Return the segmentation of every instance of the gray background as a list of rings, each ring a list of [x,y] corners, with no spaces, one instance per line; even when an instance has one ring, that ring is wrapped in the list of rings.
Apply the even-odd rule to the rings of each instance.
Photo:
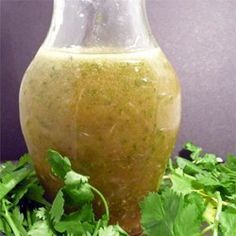
[[[160,45],[177,71],[182,85],[183,103],[182,123],[176,150],[179,150],[185,141],[190,140],[201,146],[210,152],[214,152],[221,156],[229,152],[236,153],[236,0],[147,0],[147,10],[152,30]],[[52,0],[0,0],[1,4],[1,159],[15,159],[26,150],[19,123],[18,108],[18,92],[23,73],[45,37],[49,26],[52,10]]]

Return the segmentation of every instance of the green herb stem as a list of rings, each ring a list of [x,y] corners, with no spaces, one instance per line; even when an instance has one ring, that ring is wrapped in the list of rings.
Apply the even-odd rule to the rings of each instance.
[[[169,159],[169,169],[172,171],[174,171],[173,162],[172,164],[172,159]]]
[[[101,223],[101,219],[100,221],[99,219],[96,225],[95,229],[92,236],[97,236]]]
[[[164,180],[168,179],[171,179],[171,176],[169,175],[164,175],[162,179]]]
[[[9,225],[12,230],[14,235],[17,236],[21,236],[19,231],[13,221],[10,215],[9,214],[8,210],[7,209],[4,200],[3,202],[3,208],[5,212],[5,214],[0,213],[0,215],[2,215],[5,219]]]
[[[105,208],[105,212],[107,217],[107,221],[109,222],[110,217],[108,204],[105,198],[101,192],[94,187],[89,184],[90,188],[98,195],[99,195],[99,196],[101,199],[103,203]]]
[[[30,212],[28,208],[26,214],[27,215],[27,219],[28,227],[31,228],[32,224],[32,222]]]
[[[214,227],[213,236],[218,236],[218,231],[219,221],[222,210],[222,199],[220,193],[221,192],[216,192],[216,197],[218,202],[217,207],[216,215],[215,218]]]
[[[193,190],[193,192],[195,192],[201,195],[202,197],[210,199],[216,203],[217,205],[218,201],[217,198],[215,198],[207,194],[201,190]],[[232,208],[236,210],[236,206],[235,206],[232,204],[228,202],[221,200],[222,204],[222,205]]]
[[[8,223],[5,218],[4,216],[3,221],[4,232],[6,236],[12,236],[12,232]],[[0,215],[2,215],[1,212]]]
[[[212,224],[208,226],[203,230],[202,230],[201,234],[203,235],[214,228],[215,226],[216,225]]]
[[[215,198],[207,194],[202,190],[192,190],[195,192],[199,194],[203,197],[209,199],[210,199],[216,203],[217,205],[218,201],[217,198]]]

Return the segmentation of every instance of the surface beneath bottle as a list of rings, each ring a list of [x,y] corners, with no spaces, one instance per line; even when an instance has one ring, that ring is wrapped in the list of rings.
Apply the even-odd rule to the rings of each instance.
[[[175,73],[160,49],[156,49],[129,53],[83,53],[77,49],[50,49],[42,48],[38,53],[24,76],[20,94],[20,114],[22,127],[29,151],[33,157],[35,167],[49,198],[54,196],[59,184],[50,172],[46,158],[46,153],[49,148],[56,150],[70,158],[74,169],[82,174],[90,176],[91,183],[103,192],[109,203],[112,223],[118,223],[131,233],[133,229],[139,228],[140,213],[138,204],[148,192],[155,191],[162,175],[174,144],[180,120],[180,89]],[[96,200],[96,207],[98,215],[105,211],[100,202]]]

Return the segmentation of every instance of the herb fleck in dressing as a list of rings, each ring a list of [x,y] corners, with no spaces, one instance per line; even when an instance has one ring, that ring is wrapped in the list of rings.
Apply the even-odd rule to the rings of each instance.
[[[52,49],[42,48],[38,53],[26,73],[22,84],[20,96],[20,113],[23,132],[30,152],[34,159],[34,164],[42,183],[47,191],[48,197],[52,198],[59,186],[49,173],[49,168],[46,158],[47,149],[51,148],[71,157],[73,168],[82,174],[90,176],[91,183],[102,191],[108,200],[110,205],[112,223],[118,222],[128,230],[139,225],[139,210],[138,203],[148,192],[156,190],[157,186],[164,171],[165,166],[174,145],[180,120],[180,88],[175,73],[160,50],[158,49],[128,53],[100,54],[76,52],[77,49]],[[99,209],[99,202],[97,206],[99,212],[104,209]]]

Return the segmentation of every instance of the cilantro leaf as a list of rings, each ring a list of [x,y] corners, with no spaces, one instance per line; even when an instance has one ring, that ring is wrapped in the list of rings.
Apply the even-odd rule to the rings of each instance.
[[[198,157],[199,159],[199,157],[202,152],[202,148],[201,148],[197,146],[191,142],[187,142],[184,146],[184,150],[185,149],[191,152],[191,155],[190,156],[193,161],[197,159]]]
[[[16,169],[17,165],[14,163],[10,161],[8,161],[0,165],[0,179],[2,179],[5,174],[12,172]]]
[[[55,235],[51,229],[47,221],[45,220],[40,220],[36,222],[29,231],[28,234],[30,236],[55,236]]]
[[[62,190],[59,190],[54,200],[51,208],[49,213],[50,213],[51,218],[54,223],[59,222],[64,212],[64,201],[63,194]]]
[[[128,236],[128,234],[122,229],[118,226],[117,225],[113,226],[110,225],[110,226],[100,228],[98,234],[98,236]]]
[[[68,158],[66,157],[64,157],[57,152],[53,150],[49,150],[48,153],[48,160],[50,164],[52,169],[52,173],[56,176],[63,180],[67,173],[68,172],[71,170],[71,164]]]
[[[184,173],[192,175],[198,174],[202,172],[202,169],[190,161],[186,159],[179,157],[177,157],[176,161],[179,168],[181,168],[184,172]]]
[[[236,210],[230,210],[228,209],[221,213],[220,220],[221,227],[222,231],[224,234],[224,236],[235,236],[236,234]]]
[[[65,221],[61,221],[57,223],[56,222],[55,228],[58,232],[63,233],[68,233],[65,235],[91,235],[93,231],[94,227],[95,226],[86,222],[82,223],[83,222],[77,222],[73,220],[63,220]]]
[[[16,170],[12,172],[6,173],[5,175],[1,176],[0,183],[0,200],[4,198],[9,192],[15,188],[17,184],[18,184],[23,180],[29,176],[32,173],[33,169],[29,165],[18,170]]]
[[[19,231],[21,232],[21,235],[23,235],[27,236],[27,234],[26,230],[23,225],[24,221],[24,216],[20,211],[19,207],[15,207],[12,211],[11,217]]]
[[[89,222],[95,222],[95,218],[92,206],[92,204],[86,204],[84,205],[78,210],[63,218],[63,219],[72,220],[72,219],[77,221],[86,222],[84,221]]]
[[[171,179],[173,186],[172,184],[172,188],[176,193],[185,195],[191,193],[194,189],[192,185],[192,181],[193,179],[188,177],[188,175],[185,175],[182,171],[178,171],[178,169],[176,169],[175,172],[172,172]]]
[[[225,165],[226,167],[233,171],[236,171],[236,155],[230,154],[227,156],[227,159]]]
[[[142,211],[141,223],[143,230],[146,235],[149,235],[157,233],[159,229],[159,225],[161,224],[161,218],[162,220],[164,218],[163,214],[162,205],[162,201],[160,195],[157,193],[149,193],[149,195],[140,203],[141,213]]]
[[[197,157],[195,160],[196,165],[201,166],[203,170],[205,170],[212,171],[215,167],[218,164],[216,155],[207,153],[202,157]]]
[[[185,196],[184,199],[186,204],[195,204],[197,207],[195,214],[199,215],[203,215],[204,212],[206,208],[206,202],[204,198],[202,198],[202,196],[197,192],[193,191],[193,192]]]
[[[29,236],[33,236],[37,235],[42,236],[55,236],[55,235],[52,228],[51,227],[50,223],[49,214],[46,208],[42,207],[38,209],[37,209],[35,213],[35,215],[36,219],[34,223],[30,229],[28,233]]]
[[[202,219],[200,214],[196,214],[198,211],[198,207],[196,204],[192,203],[191,203],[189,204],[188,204],[182,209],[178,213],[175,220],[174,229],[174,235],[179,236],[187,235],[190,236],[195,236],[199,235]]]
[[[51,207],[49,206],[51,205],[44,197],[44,190],[42,186],[37,182],[33,184],[28,187],[28,190],[26,194],[26,198],[32,201],[36,202],[45,206]]]
[[[86,183],[82,185],[74,187],[69,185],[70,186],[65,185],[63,188],[64,197],[65,197],[67,205],[69,206],[73,206],[90,203],[94,198],[94,195],[91,189],[89,184]]]
[[[72,171],[67,172],[67,174],[65,176],[65,184],[68,185],[78,185],[86,183],[88,183],[88,181],[89,177],[81,175],[71,170]]]
[[[150,236],[158,234],[160,235],[173,236],[174,234],[173,227],[174,223],[174,219],[178,213],[178,209],[183,203],[183,198],[169,189],[165,191],[163,197],[157,193],[153,193],[149,194],[147,198],[140,204],[141,208],[142,215],[141,220],[142,227],[146,235]]]
[[[209,172],[205,172],[207,173],[197,175],[196,178],[196,184],[200,185],[204,187],[204,186],[209,188],[214,187],[218,187],[222,185],[220,181],[214,176],[210,173]]]
[[[44,220],[47,218],[47,210],[43,207],[38,208],[35,212],[35,216],[39,219]]]
[[[156,193],[152,193],[148,195],[141,204],[141,210],[142,214],[141,223],[145,234],[149,236],[156,235],[177,236],[181,236],[185,235],[194,236],[199,234],[200,227],[202,218],[197,205],[195,202],[190,203],[186,203],[182,195],[178,195],[171,190],[168,189],[161,194]],[[184,223],[188,221],[188,224]]]
[[[24,155],[20,157],[19,161],[17,162],[16,167],[18,169],[26,165],[28,165],[32,166],[33,162],[32,164],[32,159],[30,155],[28,154],[24,154]]]

